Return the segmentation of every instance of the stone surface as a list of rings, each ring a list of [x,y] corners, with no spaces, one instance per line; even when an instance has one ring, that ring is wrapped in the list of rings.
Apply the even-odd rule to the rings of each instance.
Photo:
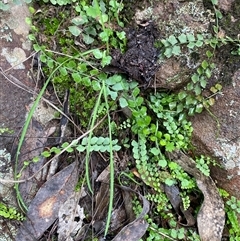
[[[222,94],[218,97],[214,106],[210,110],[215,117],[211,116],[208,112],[196,116],[192,119],[194,128],[193,141],[199,153],[203,153],[213,156],[224,168],[214,167],[212,170],[212,177],[218,181],[218,185],[225,189],[233,195],[240,198],[239,185],[240,187],[240,125],[239,121],[240,117],[240,110],[239,106],[240,100],[240,69],[234,73],[231,84],[223,88]],[[217,127],[218,121],[221,126]]]
[[[240,198],[239,188],[240,184],[240,125],[239,121],[240,117],[240,70],[238,64],[238,57],[230,54],[231,49],[225,46],[216,53],[215,63],[218,65],[214,75],[210,80],[208,84],[210,87],[219,82],[223,85],[223,90],[221,95],[217,95],[215,105],[210,109],[210,113],[206,111],[192,118],[194,130],[193,137],[193,142],[196,147],[196,153],[209,155],[214,158],[221,167],[217,166],[213,167],[211,175],[217,182],[219,187],[226,189],[230,194]],[[213,14],[210,10],[205,9],[202,1],[180,1],[172,0],[165,5],[161,3],[156,4],[153,9],[147,9],[142,12],[138,12],[135,18],[139,22],[141,17],[146,20],[149,15],[159,23],[160,30],[163,29],[162,37],[172,34],[178,36],[182,31],[198,33],[209,33],[208,25],[212,22]],[[199,59],[195,64],[192,60],[191,55],[184,54],[186,62],[182,61],[184,57],[178,58],[171,58],[162,62],[156,75],[155,84],[156,87],[161,87],[173,90],[183,86],[189,79],[192,73],[188,72],[190,68],[194,69],[203,60]],[[237,1],[229,1],[219,0],[219,8],[232,16],[234,14],[233,5],[236,7]],[[230,27],[234,29],[233,22]],[[237,33],[233,33],[235,38]]]
[[[233,0],[219,0],[218,3],[218,5],[220,9],[225,11],[229,11],[231,7],[233,2],[235,1]]]
[[[182,87],[189,81],[189,73],[184,71],[184,68],[178,60],[171,58],[164,61],[165,62],[160,65],[160,67],[156,73],[155,80],[152,84],[154,86],[167,89],[174,90],[178,89]]]
[[[25,18],[29,15],[27,6],[23,5],[18,5],[16,6],[12,6],[8,12],[0,12],[0,128],[8,128],[13,132],[0,134],[0,152],[6,151],[4,155],[0,154],[0,178],[5,179],[13,179],[12,159],[9,152],[14,153],[15,145],[20,132],[23,127],[27,110],[26,106],[30,103],[32,95],[17,86],[18,83],[22,83],[28,86],[33,86],[32,82],[27,75],[31,62],[27,58],[30,54],[30,43],[26,38],[30,27],[25,22]],[[15,235],[18,227],[13,222],[0,218],[0,241],[8,241],[15,240]],[[13,187],[14,183],[4,184],[0,183],[0,192],[1,202],[3,201],[8,206],[16,206],[16,195]]]
[[[30,27],[25,22],[25,18],[29,15],[27,6],[23,5],[12,6],[9,12],[1,12],[0,33],[0,81],[0,128],[3,127],[13,130],[12,136],[8,135],[7,137],[1,136],[0,149],[7,148],[10,152],[14,140],[13,136],[16,137],[23,126],[27,109],[26,106],[30,103],[31,94],[18,87],[19,82],[29,86],[33,86],[32,81],[28,78],[27,73],[30,68],[31,61],[26,58],[30,55],[29,42],[26,37]]]

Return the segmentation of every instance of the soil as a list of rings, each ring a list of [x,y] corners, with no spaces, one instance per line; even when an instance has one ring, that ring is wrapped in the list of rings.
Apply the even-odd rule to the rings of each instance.
[[[110,67],[112,66],[120,70],[115,72],[123,73],[127,74],[127,76],[136,80],[142,84],[148,86],[153,78],[159,66],[157,62],[159,57],[160,49],[155,48],[155,42],[159,37],[159,33],[155,24],[151,22],[144,22],[136,29],[128,29],[127,34],[127,45],[126,52],[122,54],[117,50],[113,51],[112,56],[112,61]]]

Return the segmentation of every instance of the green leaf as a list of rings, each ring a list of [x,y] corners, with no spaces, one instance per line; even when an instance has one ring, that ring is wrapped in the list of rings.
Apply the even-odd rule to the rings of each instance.
[[[214,25],[213,28],[214,31],[217,35],[218,33],[219,27]],[[210,46],[214,46],[214,48],[218,42],[210,42],[213,44]],[[215,46],[214,45],[215,43]]]
[[[197,47],[201,47],[203,45],[203,41],[198,40],[195,44]]]
[[[46,158],[51,156],[51,153],[49,151],[45,151],[41,153],[42,156]]]
[[[72,73],[72,75],[71,75],[73,79],[76,83],[80,83],[81,81],[81,76],[77,73]]]
[[[203,105],[202,104],[198,104],[195,109],[195,110],[197,113],[201,113],[203,109]]]
[[[90,35],[86,34],[82,34],[83,38],[83,41],[87,44],[92,44],[94,41],[94,37],[93,39]]]
[[[164,46],[165,47],[169,47],[170,45],[170,44],[167,40],[163,39],[162,38],[161,42]]]
[[[9,4],[5,4],[2,2],[0,2],[0,10],[7,11],[10,7],[10,5]]]
[[[186,237],[185,236],[184,230],[185,232],[184,228],[181,228],[180,230],[179,228],[178,239],[182,240]]]
[[[207,57],[210,58],[214,55],[213,54],[211,51],[207,50],[206,53]]]
[[[195,40],[195,38],[193,34],[187,34],[187,38],[189,42],[194,42]]]
[[[200,80],[200,84],[202,88],[205,88],[207,83],[207,82],[205,78],[201,78]]]
[[[103,55],[103,53],[98,49],[94,49],[92,53],[93,53],[94,57],[97,59],[101,59]]]
[[[186,105],[188,106],[194,103],[192,102],[194,101],[192,97],[191,96],[187,96],[186,101]]]
[[[180,46],[173,46],[172,53],[172,54],[176,55],[180,55],[181,51],[181,50]]]
[[[108,89],[107,94],[110,95],[112,100],[116,100],[116,97],[117,99],[118,93],[116,91],[112,91]]]
[[[113,147],[113,151],[119,151],[121,148],[122,147],[118,145],[114,145]]]
[[[128,106],[128,103],[126,99],[122,97],[119,98],[119,103],[121,108],[124,108]]]
[[[136,101],[134,102],[138,105],[137,106],[143,105],[142,104],[144,100],[143,97],[139,97],[141,96],[137,97]]]
[[[169,105],[169,109],[172,110],[176,107],[177,103],[175,100],[174,102],[170,102]]]
[[[179,100],[183,100],[185,97],[186,99],[187,93],[184,91],[182,91],[178,93],[178,98]]]
[[[197,67],[197,72],[199,75],[203,74],[203,68],[199,67],[198,69]]]
[[[65,67],[60,67],[59,69],[60,73],[62,76],[66,76],[68,73]]]
[[[71,22],[76,25],[80,25],[84,24],[88,22],[88,20],[86,15],[80,15],[82,16],[78,16],[72,19]]]
[[[98,139],[98,137],[94,136],[96,137],[92,137],[90,141],[91,145],[95,145],[97,143]]]
[[[87,86],[91,86],[91,79],[87,76],[85,77],[83,77],[81,81],[83,85]]]
[[[102,145],[105,139],[104,137],[100,136],[98,139],[96,144],[98,145]]]
[[[167,162],[166,159],[161,159],[158,161],[158,165],[163,168],[165,168],[167,166]]]
[[[181,103],[177,105],[177,113],[181,113],[183,111],[184,107],[185,106]]]
[[[112,60],[111,56],[107,55],[109,56],[104,55],[101,62],[102,67],[103,67],[110,64],[111,62],[111,58]]]
[[[106,137],[103,143],[103,145],[109,145],[110,141],[110,138],[108,137]]]
[[[75,61],[72,60],[67,63],[67,67],[70,68],[75,69],[77,65]]]
[[[191,82],[187,84],[187,90],[190,90],[188,91],[193,90],[194,86],[194,84],[195,83]]]
[[[212,4],[214,5],[218,5],[218,0],[211,0]]]
[[[25,20],[25,21],[28,25],[32,25],[32,21],[30,17],[26,17]]]
[[[189,108],[188,114],[189,116],[193,116],[195,112],[195,108],[191,107],[193,108]]]
[[[211,70],[208,68],[207,68],[205,72],[205,73],[208,79],[209,78],[210,78],[212,74]]]
[[[101,85],[100,85],[99,81],[93,80],[91,84],[92,84],[92,87],[94,91],[99,91],[101,89]]]
[[[137,97],[139,95],[140,91],[141,90],[137,87],[133,89],[135,90],[132,91],[132,95],[135,97]]]
[[[164,54],[167,58],[170,58],[172,55],[172,48],[168,47],[170,48],[166,48]]]
[[[40,157],[35,157],[31,160],[35,163],[37,163],[40,159]]]
[[[223,15],[222,14],[219,10],[215,10],[216,17],[219,19],[222,19]]]
[[[48,59],[47,61],[47,65],[50,69],[54,67],[54,60],[52,59]]]
[[[47,59],[45,55],[41,54],[40,57],[40,61],[44,63],[46,63]]]
[[[28,166],[29,166],[30,162],[28,161],[24,161],[23,163],[25,167]]]
[[[202,68],[205,69],[209,66],[208,62],[206,60],[202,60],[204,61],[201,63]]]
[[[86,150],[86,146],[85,146],[80,145],[76,147],[76,150],[80,152],[82,152]]]
[[[100,33],[99,36],[103,42],[108,42],[109,38],[109,36],[107,32],[105,31],[104,31]]]
[[[95,18],[98,16],[100,16],[100,12],[98,8],[96,7],[98,6],[89,6],[86,8],[86,12],[88,16]]]
[[[155,148],[151,148],[150,151],[152,154],[156,156],[160,154],[160,150],[158,148],[154,147]]]
[[[114,75],[110,77],[106,80],[106,84],[111,86],[112,85],[116,85],[114,84],[119,83],[122,79],[123,78],[119,75]]]
[[[108,15],[107,14],[103,14],[102,14],[100,19],[99,17],[99,23],[103,24],[107,22],[108,20]]]
[[[93,70],[90,70],[90,74],[91,76],[95,76],[99,74],[99,70],[95,69],[91,69]]]
[[[165,139],[161,139],[159,144],[162,146],[166,146],[167,143]]]
[[[178,44],[178,42],[175,36],[174,35],[170,35],[168,39],[167,38],[168,42],[172,45],[175,45],[177,42]]]
[[[194,87],[194,91],[196,95],[200,95],[202,91],[200,85],[197,85]]]
[[[192,75],[191,80],[194,82],[192,83],[197,83],[199,80],[199,75],[198,75],[195,73],[196,74]]]
[[[181,44],[187,43],[187,38],[186,34],[184,34],[182,33],[178,38]]]
[[[65,148],[69,146],[69,143],[68,142],[64,142],[61,146],[63,148]]]
[[[57,154],[58,154],[62,151],[60,149],[56,147],[52,147],[50,150],[50,152]]]
[[[81,30],[76,26],[69,26],[68,28],[71,33],[75,36],[79,36],[81,32]]]
[[[116,31],[117,37],[121,40],[125,40],[126,38],[126,33],[123,31],[120,32]]]
[[[84,28],[84,32],[89,35],[96,36],[97,34],[97,32],[95,28],[91,26]]]
[[[100,146],[100,150],[98,151],[102,152],[106,152],[108,150],[109,146]]]
[[[117,83],[111,87],[112,89],[116,91],[120,91],[124,89],[123,85],[120,81],[119,83]]]
[[[172,142],[168,142],[166,146],[166,151],[169,151],[170,152],[174,150],[175,148],[174,143]]]
[[[36,52],[41,51],[41,47],[37,44],[33,44],[33,47]]]
[[[175,239],[177,238],[177,230],[175,229],[171,229],[171,237]]]
[[[65,150],[69,153],[71,153],[75,150],[71,147],[70,147]]]
[[[168,178],[165,180],[165,184],[169,186],[171,186],[175,184],[177,182],[175,180]]]
[[[204,39],[203,35],[199,34],[197,34],[197,39],[201,41],[205,40]]]
[[[215,88],[219,91],[223,90],[222,89],[222,85],[218,83],[215,85]]]
[[[194,42],[190,42],[187,46],[188,48],[193,49],[195,47],[195,43]]]
[[[84,137],[82,140],[82,145],[88,145],[88,137]]]
[[[35,35],[33,34],[29,34],[28,37],[29,40],[34,41],[36,40]]]

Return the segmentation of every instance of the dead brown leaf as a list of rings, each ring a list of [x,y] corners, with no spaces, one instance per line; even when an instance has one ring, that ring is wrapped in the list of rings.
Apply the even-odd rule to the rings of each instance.
[[[178,187],[178,186],[175,185],[169,186],[165,184],[164,185],[164,189],[165,193],[178,216],[179,223],[183,226],[192,226],[194,225],[196,221],[189,209],[185,210],[183,206],[182,199],[180,195],[180,191]],[[184,218],[186,220],[186,224],[184,223],[182,223],[182,219]],[[183,215],[185,217],[182,217],[182,213]]]
[[[125,240],[137,241],[144,235],[147,229],[149,224],[147,222],[144,218],[144,217],[149,211],[149,202],[145,199],[144,195],[143,197],[140,193],[137,193],[140,198],[142,199],[143,205],[141,214],[135,220],[124,227],[115,237],[112,241],[127,241]],[[121,188],[125,191],[133,191],[132,189],[125,187],[121,186]]]
[[[181,151],[180,150],[176,150],[168,154],[168,156],[182,167],[188,173],[195,177],[198,187],[204,195],[204,200],[202,205],[198,213],[197,218],[197,222],[198,230],[201,240],[202,241],[221,241],[223,229],[225,224],[225,217],[224,204],[222,199],[220,195],[214,182],[210,176],[205,176],[200,170],[196,168],[196,164],[194,160]]]
[[[77,181],[78,168],[76,168],[76,163],[74,162],[65,168],[55,175],[40,188],[35,197],[32,201],[29,207],[27,214],[27,218],[19,229],[16,237],[16,241],[31,241],[40,238],[43,234],[49,227],[57,219],[59,210],[61,206],[73,192]]]

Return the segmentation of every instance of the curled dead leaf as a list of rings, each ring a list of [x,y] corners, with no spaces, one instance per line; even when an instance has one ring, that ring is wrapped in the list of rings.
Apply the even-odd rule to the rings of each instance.
[[[225,217],[224,204],[222,199],[220,195],[214,182],[210,176],[205,176],[200,170],[196,168],[196,164],[195,161],[179,150],[176,150],[168,154],[169,158],[170,158],[180,165],[184,170],[190,174],[195,177],[198,187],[204,195],[204,200],[200,209],[197,216],[197,222],[198,230],[201,240],[202,241],[221,241],[223,231],[225,223]]]
[[[138,196],[142,199],[143,204],[142,211],[138,217],[133,221],[124,227],[115,237],[112,241],[127,241],[125,240],[137,241],[144,235],[147,229],[149,224],[147,222],[144,218],[144,217],[149,211],[149,203],[144,196],[143,196],[139,193],[136,192]],[[122,186],[121,187],[124,191],[131,192],[135,192],[135,191],[129,188]]]

